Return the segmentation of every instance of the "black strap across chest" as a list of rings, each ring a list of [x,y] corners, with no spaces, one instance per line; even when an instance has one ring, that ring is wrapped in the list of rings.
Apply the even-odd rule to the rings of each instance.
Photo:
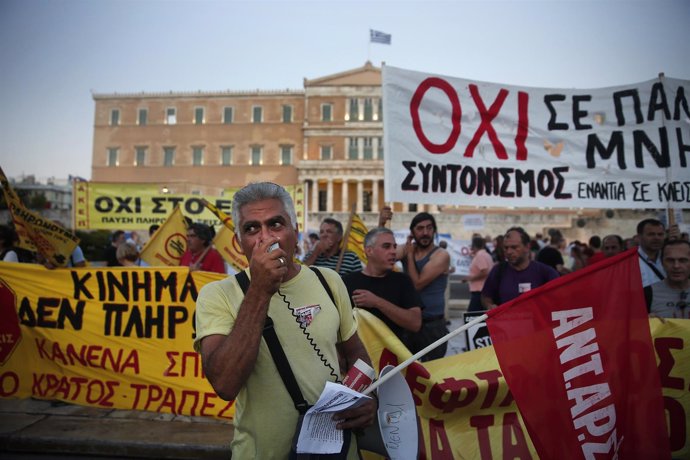
[[[664,280],[665,276],[658,270],[658,268],[647,259],[645,258],[638,252],[638,255],[640,259],[644,261],[660,280]]]
[[[305,414],[308,409],[309,405],[303,396],[288,360],[277,336],[274,326],[273,320],[267,315],[262,334],[271,354],[273,360],[290,396],[293,401],[295,407],[301,415]],[[248,276],[244,270],[234,275],[245,296],[249,287],[250,281]],[[320,271],[314,267],[310,267],[317,276],[326,291],[335,305],[334,297],[330,288]]]

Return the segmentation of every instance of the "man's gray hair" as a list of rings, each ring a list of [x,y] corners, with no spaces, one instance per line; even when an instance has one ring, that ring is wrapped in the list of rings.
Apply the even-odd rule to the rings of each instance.
[[[384,227],[378,227],[369,231],[366,235],[364,241],[364,247],[371,247],[375,245],[377,239],[380,234],[389,234],[394,236],[394,232],[388,228]]]
[[[239,241],[241,237],[240,220],[240,211],[243,206],[257,201],[269,199],[276,199],[280,201],[290,220],[292,228],[296,228],[297,220],[294,204],[291,196],[282,186],[269,182],[260,182],[258,183],[251,183],[246,186],[234,194],[231,215],[235,228],[235,232]]]

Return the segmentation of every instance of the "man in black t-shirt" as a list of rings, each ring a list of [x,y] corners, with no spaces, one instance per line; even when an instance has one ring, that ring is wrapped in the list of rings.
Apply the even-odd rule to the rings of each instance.
[[[419,331],[422,324],[422,302],[409,276],[401,272],[393,272],[393,267],[396,262],[396,244],[393,232],[387,228],[379,227],[368,232],[364,241],[364,249],[369,261],[363,270],[345,275],[343,279],[356,307],[366,309],[385,323],[408,348],[407,334]]]
[[[569,273],[570,271],[564,264],[564,260],[561,251],[561,249],[565,242],[561,232],[556,229],[549,230],[550,241],[549,245],[541,249],[536,256],[537,261],[550,266],[556,270],[559,274],[563,275]]]

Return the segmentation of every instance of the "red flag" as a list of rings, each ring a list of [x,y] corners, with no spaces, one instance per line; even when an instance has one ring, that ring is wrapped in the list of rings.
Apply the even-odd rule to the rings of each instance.
[[[630,251],[553,281],[489,312],[487,322],[499,364],[521,413],[538,454],[543,459],[671,459],[660,380],[652,345],[636,250]]]

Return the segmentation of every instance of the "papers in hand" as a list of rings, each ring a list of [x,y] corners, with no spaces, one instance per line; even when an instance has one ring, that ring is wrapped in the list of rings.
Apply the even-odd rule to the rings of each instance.
[[[337,421],[333,420],[333,413],[358,405],[364,400],[370,398],[343,385],[328,381],[318,401],[305,415],[300,431],[297,444],[297,453],[331,454],[340,452],[343,445],[343,431],[336,428]]]

